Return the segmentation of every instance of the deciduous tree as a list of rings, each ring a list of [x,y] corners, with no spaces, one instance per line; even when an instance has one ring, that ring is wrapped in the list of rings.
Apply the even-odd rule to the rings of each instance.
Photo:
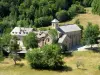
[[[99,34],[100,30],[99,32],[99,26],[97,25],[93,25],[90,23],[88,23],[88,25],[84,32],[84,35],[85,43],[91,45],[91,47],[92,49],[92,45],[95,44],[96,44],[97,40],[97,38]]]

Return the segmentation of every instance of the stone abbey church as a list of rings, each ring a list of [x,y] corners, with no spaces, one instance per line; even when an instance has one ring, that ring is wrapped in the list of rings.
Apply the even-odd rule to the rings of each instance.
[[[51,25],[52,29],[56,29],[58,33],[58,45],[59,43],[61,47],[66,46],[69,51],[72,47],[76,47],[75,46],[80,44],[81,36],[81,30],[76,24],[70,25],[72,24],[68,25],[70,24],[64,24],[66,25],[59,26],[59,21],[56,19],[55,18],[52,22],[52,27]],[[36,33],[38,40],[38,46],[41,47],[45,45],[46,44],[51,44],[52,42],[52,40],[48,33],[48,31],[36,31],[32,28],[19,27],[15,27],[11,32],[11,35],[16,35],[17,36],[19,40],[18,39],[18,44],[21,46],[19,47],[23,49],[21,50],[25,50],[25,48],[23,44],[23,40],[22,42],[24,36],[25,36],[31,32]]]
[[[57,30],[58,32],[58,40],[59,38],[58,42],[62,47],[65,46],[67,46],[67,49],[71,49],[71,48],[76,46],[80,44],[81,36],[81,29],[75,24],[71,25],[70,23],[70,25],[66,24],[62,26],[59,26],[59,21],[56,19],[55,18],[52,22],[52,28]]]

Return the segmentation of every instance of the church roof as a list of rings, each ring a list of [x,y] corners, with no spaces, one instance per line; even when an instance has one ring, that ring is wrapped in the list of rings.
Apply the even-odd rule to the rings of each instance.
[[[75,24],[73,25],[66,25],[58,27],[62,30],[62,31],[66,33],[67,32],[80,31],[82,29],[78,28],[80,27]]]
[[[57,19],[55,19],[51,21],[54,23],[59,22]]]
[[[58,43],[62,44],[67,38],[67,35],[66,34],[64,35],[60,38],[59,37]]]

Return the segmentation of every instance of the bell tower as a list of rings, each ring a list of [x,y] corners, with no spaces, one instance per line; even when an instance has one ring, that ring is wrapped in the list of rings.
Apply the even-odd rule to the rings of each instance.
[[[53,19],[55,20],[52,20],[52,29],[55,29],[59,27],[59,21],[57,19]]]

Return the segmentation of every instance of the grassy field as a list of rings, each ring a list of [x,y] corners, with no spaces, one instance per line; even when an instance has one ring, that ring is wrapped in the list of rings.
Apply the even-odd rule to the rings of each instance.
[[[25,60],[24,60],[20,62],[17,62],[23,65],[20,65],[15,66],[12,64],[14,64],[13,60],[9,59],[4,59],[6,60],[1,63],[0,64],[0,75],[100,75],[100,71],[98,70],[98,66],[100,63],[100,53],[95,53],[91,51],[86,51],[88,52],[75,52],[71,55],[73,56],[65,57],[64,60],[66,62],[65,64],[69,67],[73,69],[69,71],[58,71],[44,70],[37,70],[31,69]],[[77,70],[76,63],[78,60],[82,60],[80,61],[85,65],[84,68],[82,66],[79,70],[78,68]]]
[[[77,19],[79,19],[82,26],[83,25],[85,27],[86,27],[88,22],[90,22],[94,24],[98,24],[100,27],[100,16],[92,14],[91,10],[93,9],[89,8],[86,8],[86,13],[84,14],[80,14],[75,17],[70,21],[65,22],[63,23],[59,23],[62,24],[67,24],[65,23],[70,24],[74,24]]]

